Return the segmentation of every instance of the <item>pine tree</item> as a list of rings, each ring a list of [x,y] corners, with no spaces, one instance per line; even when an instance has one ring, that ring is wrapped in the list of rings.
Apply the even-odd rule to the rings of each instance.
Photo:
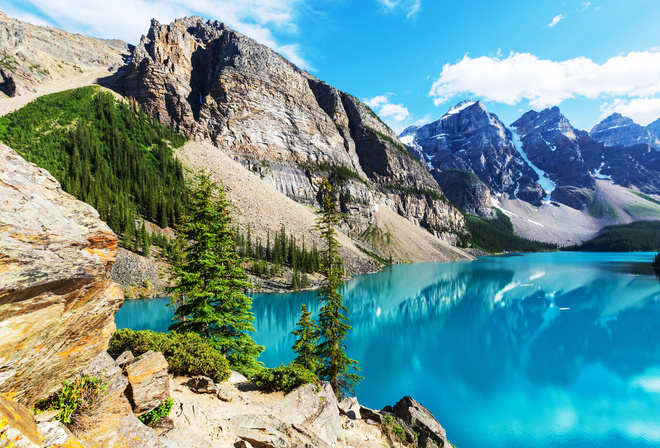
[[[319,313],[317,358],[321,361],[317,374],[321,379],[329,382],[340,399],[352,393],[354,387],[362,378],[349,370],[360,370],[355,360],[348,358],[345,352],[345,343],[347,332],[351,329],[347,315],[348,311],[343,304],[343,298],[338,290],[343,283],[343,263],[338,250],[339,245],[336,238],[334,226],[338,224],[339,220],[331,184],[325,178],[320,187],[321,208],[317,222],[316,228],[321,232],[321,236],[327,246],[321,255],[321,272],[328,282],[321,288],[317,297],[324,304]]]
[[[195,332],[207,338],[224,354],[231,366],[250,377],[261,365],[256,359],[265,348],[256,344],[248,334],[254,331],[252,323],[254,319],[251,309],[252,300],[242,292],[251,286],[242,265],[242,259],[236,254],[232,233],[229,203],[224,194],[224,189],[214,184],[206,174],[197,177],[197,184],[191,196],[190,213],[185,218],[183,228],[188,244],[183,250],[183,258],[174,262],[173,279],[176,285],[171,289],[179,302],[175,312],[176,322],[170,326],[170,330],[180,332]]]
[[[311,311],[309,313],[304,303],[302,304],[301,311],[301,316],[297,324],[296,330],[291,333],[297,338],[293,346],[293,351],[298,355],[293,362],[313,372],[317,370],[319,363],[316,357],[317,337],[317,328],[311,318]]]

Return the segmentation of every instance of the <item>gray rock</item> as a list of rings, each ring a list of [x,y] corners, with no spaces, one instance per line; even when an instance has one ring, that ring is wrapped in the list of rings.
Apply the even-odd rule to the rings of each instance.
[[[204,376],[198,376],[194,377],[187,381],[186,385],[194,392],[199,393],[208,393],[210,394],[217,393],[217,387],[211,378]]]
[[[338,403],[338,408],[341,414],[345,415],[351,419],[361,419],[360,406],[358,402],[357,397],[345,397],[342,401]]]
[[[88,446],[121,446],[127,448],[159,448],[163,446],[152,429],[146,426],[133,414],[131,405],[124,392],[128,389],[129,382],[115,362],[106,351],[102,351],[81,374],[100,377],[106,384],[106,393],[101,396],[100,402],[96,403],[93,412],[82,417],[79,423],[71,430],[79,440],[84,440]]]
[[[218,385],[216,386],[217,390],[217,398],[225,402],[230,402],[234,399],[234,394],[231,388],[227,386],[222,385]]]
[[[164,402],[169,396],[169,385],[168,364],[163,354],[158,352],[148,351],[137,358],[125,368],[126,376],[129,382],[129,386],[127,390],[127,396],[131,402],[135,415],[141,415],[155,408]]]
[[[131,351],[125,351],[115,360],[118,366],[123,367],[123,366],[132,363],[135,358]]]
[[[286,448],[301,447],[310,448],[314,447],[323,448],[328,448],[332,446],[301,425],[288,423],[281,420],[272,415],[265,415],[245,414],[232,417],[231,422],[234,432],[238,438],[247,442],[256,447],[265,448]]]
[[[346,438],[340,420],[336,397],[329,383],[324,381],[320,386],[313,384],[302,386],[286,395],[282,401],[273,408],[273,413],[283,420],[295,424],[306,426],[325,442],[330,445]]]
[[[236,371],[231,370],[230,377],[229,376],[228,382],[232,384],[246,382],[248,382],[248,379],[243,375]]]
[[[360,406],[360,414],[362,419],[369,420],[374,421],[372,422],[382,423],[382,415],[378,412],[364,406]]]
[[[446,436],[446,432],[428,409],[427,409],[411,397],[405,396],[392,408],[397,417],[401,419],[414,433],[419,434],[419,439],[420,447],[427,443],[425,439],[430,439],[439,446],[449,446]]]
[[[196,434],[189,427],[183,426],[176,427],[162,434],[159,438],[160,443],[167,448],[225,448],[209,440],[200,437]]]
[[[41,448],[60,447],[64,446],[73,448],[82,447],[80,442],[62,422],[58,421],[53,421],[49,422],[39,423],[37,426],[39,434],[42,439],[41,444]]]

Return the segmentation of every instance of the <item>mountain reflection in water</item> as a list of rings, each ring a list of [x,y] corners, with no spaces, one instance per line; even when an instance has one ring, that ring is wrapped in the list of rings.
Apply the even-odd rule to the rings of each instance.
[[[647,267],[654,254],[545,253],[520,256],[488,257],[472,262],[397,265],[377,274],[358,276],[342,288],[352,327],[347,344],[349,356],[359,361],[365,380],[355,389],[362,404],[378,409],[410,394],[430,409],[446,429],[451,441],[460,447],[599,447],[607,445],[622,447],[651,447],[660,443],[660,286]],[[319,307],[315,291],[292,294],[260,294],[254,295],[255,339],[268,348],[260,359],[269,367],[292,360],[293,331],[303,303],[316,314]]]

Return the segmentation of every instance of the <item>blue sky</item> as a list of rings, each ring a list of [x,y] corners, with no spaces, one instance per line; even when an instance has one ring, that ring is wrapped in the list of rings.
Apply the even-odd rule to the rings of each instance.
[[[603,117],[615,111],[631,117],[642,125],[660,118],[660,5],[657,0],[558,0],[458,1],[428,0],[122,0],[85,2],[76,0],[25,0],[8,2],[2,7],[9,16],[101,37],[117,37],[134,44],[147,32],[150,17],[167,24],[176,17],[194,14],[221,21],[271,47],[324,81],[363,99],[397,132],[411,124],[420,124],[438,119],[453,105],[464,99],[480,99],[508,125],[529,109],[540,110],[557,104],[575,127],[588,130]]]

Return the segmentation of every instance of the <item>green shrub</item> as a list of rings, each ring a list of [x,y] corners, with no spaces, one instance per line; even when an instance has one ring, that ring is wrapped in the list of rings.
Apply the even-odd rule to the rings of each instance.
[[[275,391],[283,391],[287,393],[305,384],[319,382],[315,374],[303,367],[293,362],[289,364],[270,369],[263,369],[254,376],[252,380],[257,386]]]
[[[101,396],[107,393],[107,382],[103,382],[100,377],[96,377],[84,375],[74,381],[64,381],[62,389],[57,393],[49,398],[38,401],[35,405],[35,411],[37,414],[49,410],[61,410],[55,419],[67,424],[71,423],[75,416],[82,415],[95,408]]]
[[[109,353],[115,357],[127,350],[138,356],[150,350],[156,352],[162,352],[168,363],[170,372],[179,375],[204,375],[210,377],[216,382],[223,382],[230,377],[229,364],[223,355],[201,336],[193,333],[160,333],[149,331],[135,331],[128,329],[120,329],[115,334],[110,343]]]
[[[138,417],[143,423],[147,425],[152,426],[156,423],[162,418],[169,416],[174,403],[174,401],[172,398],[168,398],[159,406],[149,412]]]

